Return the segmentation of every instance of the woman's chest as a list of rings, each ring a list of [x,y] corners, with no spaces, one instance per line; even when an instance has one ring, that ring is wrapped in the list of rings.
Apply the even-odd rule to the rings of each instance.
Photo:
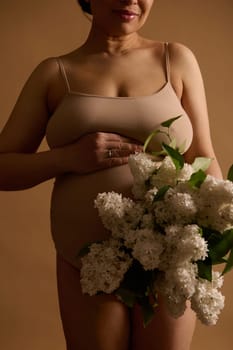
[[[147,137],[154,129],[158,128],[161,123],[166,120],[182,114],[184,116],[178,120],[172,132],[173,136],[177,139],[178,143],[183,143],[184,139],[188,138],[189,144],[192,136],[191,124],[177,97],[170,84],[168,82],[159,92],[151,95],[136,97],[105,97],[94,95],[75,93],[71,93],[67,94],[54,113],[51,117],[47,126],[46,135],[50,147],[56,147],[71,143],[87,133],[102,132],[118,133],[138,140],[143,143]],[[167,142],[168,140],[161,139],[160,135],[155,141],[154,147],[158,148],[159,143],[163,141]]]
[[[75,70],[70,64],[68,75],[71,90],[73,91],[112,97],[120,97],[149,95],[154,93],[162,88],[166,82],[166,75],[164,71],[164,67],[158,59],[146,56],[142,58],[138,57],[133,57],[129,59],[120,58],[116,58],[105,60],[99,60],[81,63],[75,66]]]

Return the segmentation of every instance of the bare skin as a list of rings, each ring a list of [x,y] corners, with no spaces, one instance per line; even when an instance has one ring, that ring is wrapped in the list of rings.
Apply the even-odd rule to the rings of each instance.
[[[175,321],[168,313],[162,299],[159,302],[159,306],[151,323],[145,328],[143,327],[140,309],[137,306],[130,310],[113,296],[91,296],[83,295],[81,289],[79,280],[81,275],[77,269],[65,261],[59,254],[57,257],[57,275],[60,309],[64,332],[66,337],[67,350],[90,350],[94,348],[97,350],[140,350],[148,349],[153,350],[188,350],[190,346],[196,319],[194,314],[188,306],[184,315]]]
[[[45,134],[47,122],[66,93],[66,89],[55,60],[51,58],[44,61],[36,68],[27,82],[0,137],[0,189],[5,190],[25,189],[67,172],[84,174],[108,167],[126,164],[131,153],[141,150],[142,146],[138,142],[119,135],[100,133],[86,135],[72,144],[44,152],[36,152]],[[166,84],[164,56],[164,44],[143,38],[137,32],[145,22],[154,0],[130,0],[126,1],[108,0],[91,0],[94,15],[90,33],[83,46],[63,57],[72,90],[90,94],[105,96],[136,96],[149,95],[161,89]],[[58,292],[62,319],[68,350],[90,350],[94,348],[98,350],[189,350],[195,324],[195,318],[189,307],[182,318],[175,320],[169,317],[162,301],[154,320],[146,330],[141,327],[140,315],[136,307],[130,314],[126,307],[112,296],[90,297],[81,294],[79,279],[79,271],[58,256],[57,261]],[[197,156],[206,156],[214,159],[209,169],[209,173],[217,177],[221,177],[221,173],[211,142],[205,94],[201,74],[195,57],[189,49],[179,43],[171,43],[169,47],[171,70],[171,83],[178,97],[181,101],[193,125],[194,136],[192,144],[185,156],[186,161],[190,162]],[[124,23],[111,19],[112,8],[128,7],[141,14],[135,21]],[[113,150],[113,159],[107,156],[109,148]]]

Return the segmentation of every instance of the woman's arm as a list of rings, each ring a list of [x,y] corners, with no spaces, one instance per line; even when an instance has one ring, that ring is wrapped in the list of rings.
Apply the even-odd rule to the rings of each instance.
[[[64,171],[59,154],[59,150],[35,153],[39,146],[44,135],[49,115],[47,99],[50,80],[54,74],[57,68],[52,59],[49,59],[44,61],[36,68],[27,81],[5,126],[0,135],[0,189],[5,190],[14,190],[27,188],[49,179]]]
[[[189,149],[185,154],[185,158],[187,162],[191,162],[198,156],[208,157],[213,159],[209,168],[208,173],[216,177],[221,178],[222,174],[217,160],[214,151],[211,140],[209,122],[206,99],[203,81],[199,66],[195,57],[191,50],[183,45],[177,43],[173,43],[170,48],[171,56],[172,71],[174,75],[180,76],[182,83],[181,101],[184,108],[190,118],[193,128],[193,141]]]
[[[128,163],[128,159],[129,155],[142,150],[142,145],[131,139],[115,134],[99,132],[85,135],[77,141],[71,144],[58,148],[43,152],[33,153],[4,153],[0,154],[0,190],[21,190],[32,187],[44,181],[62,174],[72,172],[82,175],[110,167],[119,166]],[[108,152],[111,148],[112,158],[108,158]]]

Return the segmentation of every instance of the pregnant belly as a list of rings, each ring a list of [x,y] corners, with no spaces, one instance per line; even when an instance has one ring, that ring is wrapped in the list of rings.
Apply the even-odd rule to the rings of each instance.
[[[104,239],[109,236],[109,232],[103,226],[97,210],[94,206],[94,200],[99,192],[104,192],[115,191],[129,197],[131,196],[132,176],[128,165],[124,165],[117,167],[109,168],[102,171],[80,176],[74,174],[64,175],[56,180],[52,194],[51,209],[51,226],[52,236],[57,250],[64,258],[75,266],[80,267],[80,262],[77,258],[77,254],[82,246],[87,243],[95,240]]]

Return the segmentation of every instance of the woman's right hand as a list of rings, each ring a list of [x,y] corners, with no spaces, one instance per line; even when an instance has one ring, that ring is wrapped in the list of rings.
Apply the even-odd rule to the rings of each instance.
[[[98,132],[94,133],[90,133],[83,136],[75,142],[69,145],[63,147],[64,152],[64,161],[69,172],[75,172],[80,174],[84,174],[110,167],[119,166],[127,163],[129,155],[142,151],[143,146],[136,140],[122,136],[118,134],[102,132]]]

